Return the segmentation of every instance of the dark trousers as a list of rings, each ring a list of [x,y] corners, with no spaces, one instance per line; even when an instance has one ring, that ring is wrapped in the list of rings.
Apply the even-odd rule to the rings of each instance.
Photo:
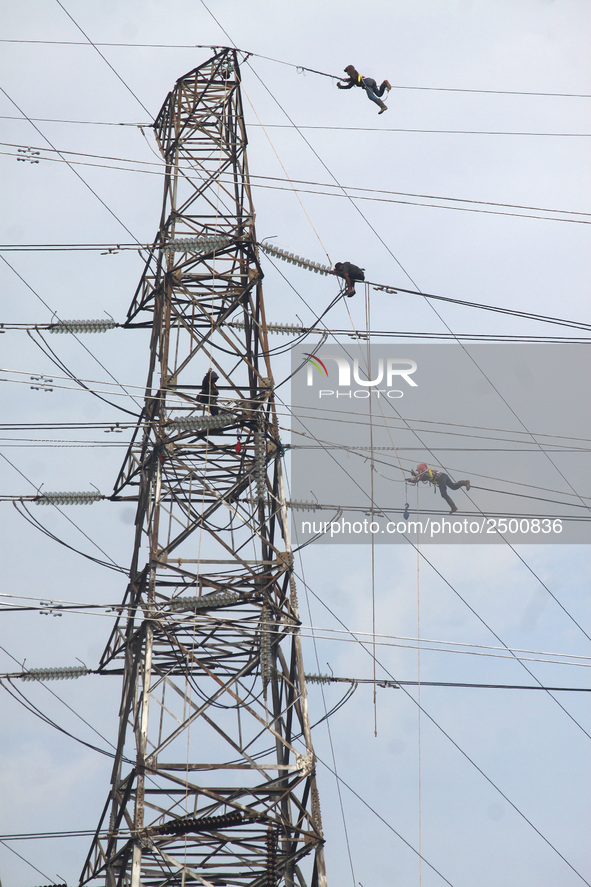
[[[197,401],[201,404],[209,408],[210,413],[212,416],[216,416],[220,413],[220,409],[217,406],[217,399],[219,395],[211,393],[205,390],[202,390],[197,397]]]
[[[380,87],[378,89],[377,83],[374,78],[363,77],[363,85],[369,98],[373,101],[375,101],[375,97],[381,98],[383,95],[387,85],[387,81],[383,81]]]
[[[452,490],[456,490],[467,485],[467,481],[463,480],[458,482],[453,482],[447,474],[440,474],[437,480],[437,484],[440,490],[441,495],[451,508],[455,508],[455,504],[447,494],[447,490],[448,486]]]

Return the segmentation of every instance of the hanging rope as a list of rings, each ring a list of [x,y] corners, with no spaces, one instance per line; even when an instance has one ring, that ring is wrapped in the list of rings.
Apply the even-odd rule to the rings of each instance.
[[[417,501],[416,505],[417,517],[416,540],[417,566],[417,681],[418,693],[417,697],[418,729],[418,833],[419,873],[419,887],[422,883],[422,789],[421,746],[421,637],[420,610],[420,556],[419,513],[419,486],[417,482],[416,487]]]
[[[375,540],[373,532],[371,538],[371,582],[372,604],[372,620],[373,670],[374,737],[377,737],[377,668],[376,645],[376,617],[375,594]],[[373,524],[375,512],[374,489],[374,476],[375,470],[374,455],[372,397],[368,397],[369,417],[370,447],[370,486],[371,520]],[[366,340],[367,346],[368,380],[369,379],[372,364],[371,355],[371,323],[369,287],[366,282],[365,287]]]
[[[289,175],[265,127],[260,119],[256,110],[250,99],[246,90],[242,86],[242,90],[266,137],[298,201],[320,244],[323,251],[327,257],[330,264],[332,267],[332,262],[326,248],[303,203],[296,188]]]

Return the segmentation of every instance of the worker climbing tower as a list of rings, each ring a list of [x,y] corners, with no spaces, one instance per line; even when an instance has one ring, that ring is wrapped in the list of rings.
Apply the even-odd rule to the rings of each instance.
[[[166,165],[161,223],[125,324],[151,330],[149,364],[144,406],[115,486],[114,499],[137,501],[134,548],[124,601],[100,663],[100,672],[123,675],[117,746],[109,794],[79,884],[105,883],[107,887],[180,885],[326,887],[323,841],[301,653],[298,612],[281,469],[282,448],[276,415],[247,159],[237,51],[226,48],[176,82],[153,125]],[[210,370],[218,375],[215,388],[202,387],[202,379]]]

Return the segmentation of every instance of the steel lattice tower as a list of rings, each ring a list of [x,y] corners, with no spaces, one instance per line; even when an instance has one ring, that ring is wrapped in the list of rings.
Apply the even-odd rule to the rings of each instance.
[[[247,161],[238,59],[235,50],[224,49],[179,80],[165,102],[153,126],[167,167],[160,228],[128,315],[127,325],[151,328],[150,360],[144,406],[115,487],[114,499],[137,500],[135,544],[123,606],[100,663],[100,671],[123,674],[118,741],[110,792],[79,883],[105,882],[107,886],[220,885],[326,887],[323,842],[301,654],[297,603],[280,462],[282,450],[275,408]],[[220,411],[215,417],[199,400],[202,376],[211,369],[219,373]]]

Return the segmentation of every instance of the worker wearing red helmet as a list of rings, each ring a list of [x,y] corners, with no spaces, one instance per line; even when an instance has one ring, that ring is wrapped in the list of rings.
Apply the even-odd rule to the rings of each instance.
[[[417,465],[416,471],[411,469],[412,478],[405,478],[406,482],[415,484],[421,482],[426,483],[430,483],[439,488],[441,496],[449,504],[451,515],[459,510],[447,493],[447,488],[454,490],[465,487],[467,491],[470,489],[470,480],[462,480],[454,483],[446,473],[431,469],[424,463]]]

